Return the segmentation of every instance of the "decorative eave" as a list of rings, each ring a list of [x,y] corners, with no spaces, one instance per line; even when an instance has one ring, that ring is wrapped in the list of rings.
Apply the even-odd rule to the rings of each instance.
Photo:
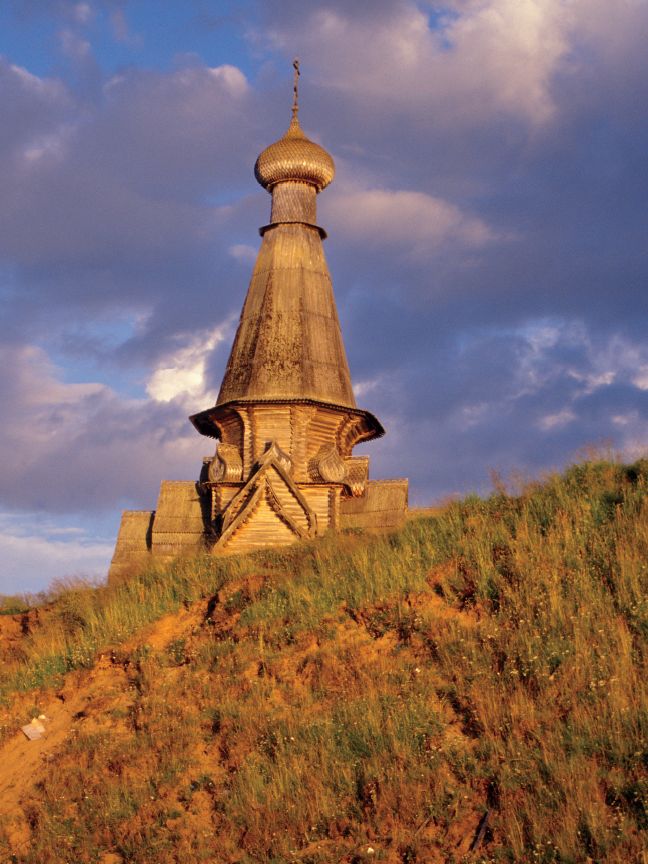
[[[316,230],[322,239],[327,239],[328,236],[326,230],[317,224],[299,219],[284,219],[279,222],[271,222],[259,228],[259,234],[262,238],[267,231],[278,226],[288,224],[299,224]]]
[[[367,441],[382,437],[385,433],[384,428],[378,419],[370,412],[360,409],[306,398],[302,399],[289,398],[283,399],[260,399],[256,398],[249,400],[234,400],[217,405],[189,417],[189,419],[199,433],[207,437],[218,439],[221,434],[219,422],[227,417],[227,415],[239,408],[249,408],[258,405],[306,405],[328,409],[356,417],[365,421],[367,429],[366,433],[360,436],[359,441]]]

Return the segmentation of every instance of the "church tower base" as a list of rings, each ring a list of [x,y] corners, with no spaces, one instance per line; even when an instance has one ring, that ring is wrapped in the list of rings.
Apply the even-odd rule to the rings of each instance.
[[[279,537],[275,531],[271,541],[237,543],[219,549],[210,516],[213,490],[202,483],[189,481],[162,481],[156,511],[124,511],[108,576],[108,584],[117,584],[153,565],[166,565],[179,556],[194,556],[202,554],[227,554],[250,552],[271,546],[286,545],[299,540],[299,536],[288,533]],[[408,481],[404,479],[368,481],[360,497],[338,497],[336,524],[326,526],[319,536],[329,530],[345,531],[362,530],[377,532],[395,529],[403,523],[407,512],[408,496]],[[262,521],[264,514],[262,510],[259,514]],[[225,494],[231,495],[231,486]]]

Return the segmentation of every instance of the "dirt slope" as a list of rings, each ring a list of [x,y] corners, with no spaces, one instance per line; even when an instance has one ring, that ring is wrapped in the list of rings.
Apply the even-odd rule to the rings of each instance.
[[[20,728],[0,746],[0,810],[3,826],[15,851],[23,851],[28,844],[29,832],[26,815],[32,793],[42,779],[58,751],[79,731],[109,731],[113,734],[125,734],[124,722],[113,719],[115,709],[125,714],[133,700],[127,670],[112,650],[100,654],[92,669],[69,673],[60,689],[39,699],[38,712],[47,718],[43,721],[46,731],[42,738],[30,741]],[[168,615],[138,633],[119,647],[119,657],[124,658],[141,646],[148,645],[154,650],[163,650],[173,640],[187,635],[204,617],[205,603],[201,602],[172,615]],[[0,617],[0,638],[5,648],[19,644],[21,635],[27,632],[21,616]],[[38,716],[33,708],[31,716]]]

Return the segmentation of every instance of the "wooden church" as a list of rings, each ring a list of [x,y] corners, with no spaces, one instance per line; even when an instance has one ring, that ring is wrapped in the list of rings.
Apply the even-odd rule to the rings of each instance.
[[[255,166],[255,178],[272,196],[270,222],[260,229],[262,241],[216,404],[189,418],[200,434],[218,440],[215,455],[205,459],[199,481],[162,481],[156,511],[124,511],[108,579],[117,581],[150,561],[207,551],[217,554],[238,553],[320,536],[329,531],[356,528],[381,529],[398,525],[407,510],[407,480],[369,480],[369,456],[352,456],[355,445],[384,435],[384,429],[373,413],[357,408],[322,241],[327,233],[317,224],[316,197],[333,180],[335,169],[331,155],[304,135],[298,120],[297,81],[299,70],[295,63],[295,94],[290,125],[284,136],[261,152]]]

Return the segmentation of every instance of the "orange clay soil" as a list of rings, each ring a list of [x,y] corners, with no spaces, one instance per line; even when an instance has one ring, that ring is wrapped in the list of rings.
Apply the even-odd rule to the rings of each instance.
[[[15,855],[25,854],[30,842],[29,811],[30,799],[62,747],[78,732],[108,732],[113,738],[132,734],[124,720],[133,706],[135,695],[128,659],[142,645],[154,652],[162,652],[176,640],[185,640],[187,653],[191,653],[193,635],[199,632],[207,616],[207,602],[199,601],[173,615],[165,616],[114,649],[101,652],[92,668],[69,673],[59,690],[38,696],[38,712],[47,715],[45,736],[32,742],[18,729],[0,748],[0,829]],[[317,638],[305,633],[291,646],[287,646],[272,662],[256,659],[238,673],[241,687],[252,687],[261,674],[272,682],[290,682],[290,692],[298,699],[299,692],[316,684],[342,699],[347,687],[357,685],[357,677],[370,667],[388,671],[398,640],[391,631],[376,639],[367,620],[383,607],[378,607],[329,623],[335,632],[336,653],[322,665]],[[369,829],[367,842],[350,849],[344,824],[339,824],[339,835],[318,840],[295,851],[294,861],[308,860],[310,854],[326,855],[329,851],[331,861],[371,859],[371,842],[376,846],[399,829],[398,825],[382,824],[379,837]],[[198,835],[214,839],[213,801],[208,792],[200,789],[192,794],[191,807],[166,823],[189,847]],[[192,756],[192,777],[204,773],[217,783],[239,769],[247,754],[244,743],[232,736],[215,766],[214,747],[196,746]],[[483,800],[466,800],[456,805],[451,825],[443,839],[444,848],[452,848],[459,858],[467,853],[483,811]],[[474,627],[475,615],[453,609],[433,592],[410,597],[410,606],[425,608],[441,621],[457,622],[464,627]],[[474,742],[463,733],[461,719],[446,701],[436,698],[431,708],[444,722],[443,740],[469,750]],[[225,595],[210,613],[210,626],[228,635],[235,629],[240,613],[228,611]],[[1,635],[3,643],[20,644],[22,616],[6,616]],[[253,595],[263,586],[263,577],[250,576],[229,585],[225,594],[230,597],[242,590]],[[238,847],[230,837],[218,837],[221,861],[238,861]],[[271,686],[268,701],[289,713],[285,687]],[[423,817],[416,833],[420,841],[438,839],[438,831]],[[14,718],[22,705],[34,704],[34,694],[18,697],[11,708]],[[109,850],[100,857],[101,864],[122,864],[124,858]],[[439,864],[447,860],[444,854],[430,847],[426,861]],[[380,860],[402,864],[401,854],[385,852]],[[162,674],[173,680],[178,668],[161,669]],[[357,664],[342,661],[340,657],[362,658]]]
[[[24,811],[31,792],[44,775],[48,764],[61,746],[82,727],[84,731],[110,731],[115,734],[125,734],[124,721],[114,719],[109,711],[128,708],[132,701],[128,677],[124,666],[116,662],[113,652],[101,653],[92,669],[73,672],[66,676],[64,684],[55,694],[49,693],[38,699],[38,711],[47,718],[43,723],[46,731],[42,738],[29,741],[20,728],[0,748],[0,810],[1,822],[17,852],[25,848],[29,839],[29,830]],[[161,650],[170,642],[189,632],[202,619],[205,603],[200,602],[173,615],[168,615],[142,630],[120,646],[120,653],[126,654],[147,643],[153,650]],[[0,639],[3,647],[18,645],[24,628],[25,615],[0,616]],[[20,697],[20,703],[33,703],[33,694]],[[25,613],[33,625],[35,612]]]

